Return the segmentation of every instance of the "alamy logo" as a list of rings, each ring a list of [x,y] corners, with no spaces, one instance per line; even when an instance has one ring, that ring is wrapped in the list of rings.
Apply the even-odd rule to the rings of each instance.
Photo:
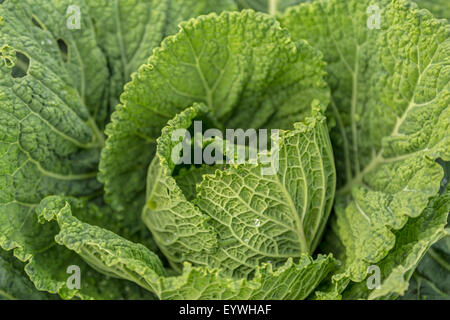
[[[81,28],[81,11],[79,7],[75,5],[70,5],[67,9],[66,15],[68,16],[67,21],[67,28],[70,30],[80,30]]]
[[[81,270],[79,266],[75,265],[70,265],[67,269],[66,273],[70,275],[67,280],[66,284],[68,288],[74,290],[74,289],[78,290],[81,289]]]
[[[367,274],[370,275],[367,279],[366,283],[369,290],[378,289],[380,289],[381,285],[381,271],[379,267],[380,266],[374,265],[370,265],[367,270]]]
[[[367,8],[367,12],[366,12],[369,16],[367,20],[367,26],[370,30],[377,29],[381,29],[381,11],[379,6],[375,5],[372,5]]]
[[[200,121],[194,121],[194,125],[193,138],[190,131],[185,129],[179,129],[174,131],[171,138],[177,144],[172,148],[171,158],[172,162],[177,165],[185,164],[190,165],[192,164],[197,165],[205,164],[209,165],[216,164],[261,164],[261,175],[273,175],[278,172],[279,162],[279,130],[271,130],[269,139],[269,133],[267,129],[249,129],[244,131],[243,129],[225,129],[225,140],[222,131],[218,129],[208,129],[203,134],[203,123]]]

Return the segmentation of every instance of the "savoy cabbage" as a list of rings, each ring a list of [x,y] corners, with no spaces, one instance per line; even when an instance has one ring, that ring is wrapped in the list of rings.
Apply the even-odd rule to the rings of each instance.
[[[432,14],[409,0],[245,0],[88,0],[0,0],[0,299],[41,299],[335,299],[449,298],[449,255],[447,219],[450,208],[449,172],[450,150],[450,30],[444,1],[433,1]],[[228,128],[279,130],[277,148],[258,154],[258,159],[271,155],[266,163],[215,162],[181,166],[173,156],[179,142],[171,139],[178,130],[192,131],[198,120],[223,133]],[[218,145],[223,159],[234,159],[225,141],[216,136],[200,144],[201,150]],[[80,285],[70,284],[68,270],[75,265],[82,272]],[[368,279],[373,269],[379,270],[379,284],[374,288]]]

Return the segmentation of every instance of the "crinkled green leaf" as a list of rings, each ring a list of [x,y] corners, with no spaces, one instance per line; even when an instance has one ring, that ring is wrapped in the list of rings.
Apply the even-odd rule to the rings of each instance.
[[[37,290],[24,271],[24,265],[14,258],[11,252],[0,250],[0,300],[18,300],[16,299],[24,300],[45,300],[54,298],[58,296],[52,296],[48,294]]]
[[[445,230],[445,237],[428,250],[426,255],[420,263],[412,277],[410,283],[408,290],[402,298],[405,299],[450,299],[449,285],[450,277],[450,269],[449,265],[450,257],[450,231],[448,228],[448,216],[447,219],[447,226]],[[440,194],[448,193],[450,174],[450,162],[439,161],[443,167],[445,172],[445,175],[441,183],[441,187]]]
[[[217,245],[217,238],[213,228],[206,222],[209,218],[205,215],[192,203],[188,201],[172,175],[176,165],[172,162],[172,149],[179,141],[172,141],[172,133],[179,129],[188,129],[195,119],[207,114],[207,107],[203,104],[197,104],[187,109],[170,121],[162,131],[162,135],[159,139],[157,154],[148,171],[147,188],[147,204],[144,210],[143,219],[161,250],[171,262],[182,264],[187,256],[197,251],[199,255],[206,255],[213,252]]]
[[[223,276],[218,269],[211,269],[207,267],[192,267],[185,263],[183,274],[178,277],[166,278],[162,279],[160,297],[164,299],[235,300],[297,300],[306,299],[323,279],[335,268],[337,262],[330,256],[320,256],[315,260],[305,254],[301,256],[298,263],[293,263],[291,258],[277,270],[270,264],[264,264],[256,269],[254,277],[250,280],[243,279],[236,280]]]
[[[2,110],[14,116],[19,120],[33,111],[24,124],[41,121],[61,137],[71,138],[73,144],[79,147],[87,147],[95,138],[90,127],[94,128],[96,123],[103,127],[106,115],[104,100],[108,75],[106,60],[97,45],[94,30],[82,0],[68,1],[55,1],[8,0],[1,5],[2,26],[1,47],[4,54],[6,45],[12,57],[8,58],[3,54],[3,61],[13,59],[20,64],[15,57],[17,51],[31,59],[27,77],[11,80],[12,70],[3,66],[2,86],[4,91],[3,98],[10,100]],[[69,4],[77,6],[81,12],[81,23],[83,28],[76,30],[68,30],[67,23],[69,18],[66,14]],[[55,121],[63,118],[74,123],[71,131]],[[68,55],[59,49],[58,41],[67,45]],[[19,113],[25,104],[29,106],[28,112]],[[16,101],[14,110],[9,107],[12,101]],[[49,100],[53,103],[46,103],[45,99]],[[55,111],[51,115],[50,110]]]
[[[216,164],[214,165],[203,165],[199,167],[192,166],[188,168],[182,168],[178,174],[174,177],[178,186],[188,201],[195,199],[196,195],[196,190],[197,186],[201,183],[204,175],[210,174],[214,174],[218,170],[223,170],[227,166],[223,165]]]
[[[315,260],[306,255],[300,256],[297,264],[290,259],[281,267],[275,270],[271,264],[264,264],[256,269],[254,277],[250,280],[243,279],[235,280],[222,274],[220,269],[211,269],[207,267],[193,267],[189,264],[185,263],[182,275],[168,277],[158,257],[145,247],[131,242],[107,230],[84,223],[72,216],[70,204],[56,201],[51,211],[42,210],[39,217],[44,220],[50,220],[55,219],[58,223],[60,231],[56,238],[57,242],[76,252],[86,260],[89,264],[104,274],[132,281],[153,292],[161,299],[303,299],[309,296],[314,289],[336,266],[336,262],[331,255],[325,256],[321,255]]]
[[[82,201],[73,198],[55,197],[47,197],[36,208],[27,219],[23,229],[33,226],[33,235],[30,235],[30,242],[24,247],[15,248],[14,254],[17,258],[25,262],[25,271],[27,275],[38,290],[58,294],[64,299],[80,298],[85,299],[154,299],[152,294],[126,281],[106,277],[96,271],[90,266],[78,255],[64,247],[55,244],[55,237],[59,229],[56,224],[43,223],[55,215],[63,208],[69,207],[73,213],[95,225],[97,223],[111,216],[92,204],[86,204]],[[71,274],[67,271],[70,266],[76,266],[80,268],[81,274],[81,289],[68,288],[68,281]]]
[[[257,11],[265,12],[273,15],[284,12],[288,7],[296,5],[300,3],[308,1],[309,0],[236,0],[237,5],[241,9],[253,9]]]
[[[431,244],[444,235],[448,233],[448,229],[444,229],[447,223],[449,209],[449,193],[445,194],[450,174],[450,162],[437,161],[444,167],[445,175],[441,182],[440,196],[432,198],[424,212],[420,217],[409,220],[403,229],[395,232],[396,244],[394,248],[381,262],[376,264],[380,269],[382,276],[380,280],[384,280],[381,290],[368,290],[366,282],[350,285],[351,289],[344,292],[346,298],[373,298],[377,297],[394,298],[402,294],[407,287],[409,289],[401,299],[414,299],[418,297],[432,299],[438,297],[444,297],[446,279],[449,277],[449,271],[442,267],[446,258],[440,260],[439,264],[430,263],[440,256],[430,257],[434,254],[432,249],[427,250]],[[345,275],[345,266],[342,266],[340,273],[321,286],[315,293],[315,299],[342,299],[342,293],[350,281]],[[337,234],[337,224],[333,221],[326,230],[324,239],[321,244],[320,252],[332,252],[342,260],[345,256],[345,248],[342,244]],[[424,278],[418,270],[414,273],[408,287],[408,280],[425,252],[427,253],[418,267],[422,272],[427,271],[428,279]],[[443,239],[434,246],[440,251],[445,252],[442,246],[447,240]],[[388,293],[383,297],[383,291]],[[417,288],[418,284],[423,290]],[[428,280],[435,278],[439,280]]]
[[[105,276],[94,269],[81,258],[78,254],[70,251],[66,248],[55,244],[53,247],[40,254],[35,254],[30,262],[26,266],[25,271],[37,289],[57,294],[64,299],[103,300],[151,300],[155,299],[154,295],[147,291],[129,282]],[[68,287],[67,282],[71,283],[69,266],[76,266],[80,268],[81,280],[81,289],[73,289]]]
[[[270,261],[274,266],[281,266],[289,257],[300,257],[302,253],[312,253],[320,239],[332,205],[335,185],[335,172],[332,152],[325,120],[319,109],[315,109],[314,114],[303,122],[294,124],[294,129],[280,132],[279,150],[272,151],[278,155],[270,163],[257,165],[245,164],[228,165],[224,170],[216,170],[214,174],[203,175],[201,183],[197,184],[195,199],[190,202],[191,192],[186,195],[177,182],[184,178],[177,178],[174,170],[176,166],[172,157],[174,147],[180,143],[171,139],[176,130],[190,128],[195,119],[200,119],[208,113],[205,105],[195,105],[175,117],[163,130],[158,142],[157,154],[150,167],[147,182],[147,204],[143,213],[143,218],[164,254],[174,263],[189,261],[197,264],[220,268],[225,272],[235,276],[246,277],[261,263]],[[263,169],[271,168],[277,174],[265,174]]]
[[[2,21],[0,25],[0,159],[0,246],[7,250],[15,249],[15,255],[24,261],[30,261],[35,253],[43,252],[53,245],[53,229],[38,225],[34,210],[44,197],[54,194],[69,194],[75,196],[91,196],[101,190],[101,185],[95,180],[102,138],[96,126],[102,117],[94,111],[101,106],[107,74],[106,62],[96,43],[93,29],[87,17],[85,5],[79,1],[72,1],[81,9],[84,28],[74,31],[68,29],[66,23],[67,3],[59,1],[24,1],[8,0],[0,6]],[[64,40],[71,53],[65,62],[57,42],[60,38]],[[27,56],[29,60],[28,71],[23,64],[22,56]],[[24,77],[17,77],[17,68],[24,68]]]
[[[78,219],[72,216],[72,207],[69,202],[62,203],[63,199],[57,199],[52,202],[53,206],[50,210],[47,203],[38,213],[40,221],[50,221],[54,219],[57,221],[60,231],[55,237],[55,241],[80,255],[89,266],[111,277],[116,278],[125,279],[136,282],[144,288],[148,288],[142,283],[135,279],[156,277],[164,275],[165,271],[159,258],[152,252],[142,245],[133,243],[124,239],[112,232],[103,228],[82,222]]]
[[[106,54],[111,69],[110,88],[110,107],[114,109],[119,102],[119,97],[123,90],[124,84],[131,80],[131,74],[137,71],[141,65],[145,63],[164,38],[177,32],[182,21],[212,12],[221,12],[227,10],[235,10],[236,6],[232,0],[140,0],[136,1],[102,0],[87,1],[92,16],[95,21],[99,44]],[[145,186],[129,172],[136,172],[145,175],[149,162],[154,153],[154,148],[150,140],[150,145],[145,147],[145,152],[134,147],[130,148],[121,143],[123,139],[116,136],[120,142],[111,142],[114,146],[105,148],[104,155],[100,170],[99,180],[104,183],[106,198],[113,208],[120,211],[128,210],[135,211],[140,211],[143,205],[143,190]],[[130,122],[121,124],[124,136],[135,127],[134,120]],[[126,157],[122,151],[125,146],[132,162],[124,163],[121,158]],[[148,145],[149,142],[139,127],[138,139],[144,138],[144,143]],[[152,139],[156,139],[159,134],[158,130],[151,134]],[[143,166],[142,162],[143,157],[149,161]],[[124,190],[123,186],[125,182],[128,187]],[[119,147],[121,155],[117,156],[118,149]],[[159,121],[158,116],[152,120]]]
[[[98,0],[85,0],[95,24],[96,35],[100,46],[105,52],[111,69],[110,88],[110,105],[113,109],[119,102],[119,97],[123,90],[124,84],[128,82],[132,73],[136,71],[145,62],[152,53],[153,49],[157,47],[166,36],[177,32],[179,23],[194,17],[212,12],[220,12],[226,10],[234,10],[236,7],[232,0]]]
[[[294,39],[306,39],[322,51],[328,64],[329,82],[332,89],[331,115],[337,124],[331,134],[336,157],[340,186],[337,194],[336,215],[337,233],[345,248],[346,275],[355,281],[363,281],[368,265],[378,263],[390,253],[394,255],[404,253],[408,248],[392,251],[396,244],[396,234],[404,228],[409,218],[419,218],[429,203],[429,198],[438,194],[443,171],[435,160],[439,158],[448,161],[450,157],[450,107],[449,79],[450,75],[450,28],[446,20],[437,20],[427,11],[417,9],[416,5],[406,0],[382,1],[364,1],[321,0],[289,9],[281,19],[283,25],[289,29]],[[369,28],[374,8],[369,6],[377,6],[380,10],[380,28]],[[422,246],[423,251],[438,239],[432,237]]]
[[[450,258],[450,236],[447,235],[446,237],[434,245],[428,252],[417,268],[412,277],[408,290],[402,299],[438,300],[450,300],[450,275],[450,268],[449,264]]]
[[[64,297],[72,297],[72,293],[62,292],[67,276],[64,265],[68,260],[81,260],[72,253],[59,249],[53,251],[55,228],[39,224],[34,213],[41,200],[47,196],[56,194],[93,199],[101,205],[102,186],[96,179],[100,150],[103,145],[103,135],[101,131],[107,118],[108,71],[107,62],[97,42],[92,19],[83,0],[67,1],[27,1],[7,0],[0,7],[0,215],[0,246],[7,250],[14,249],[14,253],[21,261],[27,261],[27,271],[39,289],[55,293],[61,291]],[[132,239],[138,238],[147,244],[151,243],[149,233],[142,224],[135,223],[139,214],[130,210],[125,214],[117,214],[107,208],[99,210],[87,210],[102,212],[95,223],[103,225],[111,223],[113,230]],[[69,29],[68,22],[73,18],[68,6],[74,6],[80,10],[80,29]],[[82,293],[77,296],[102,298],[101,290],[93,293]],[[112,288],[106,297],[121,297],[122,293]],[[67,52],[63,51],[62,44],[67,47]],[[53,262],[58,257],[60,262]]]
[[[450,19],[450,6],[447,0],[413,0],[422,8],[428,9],[429,10],[438,18]]]
[[[211,109],[221,126],[231,128],[287,128],[293,123],[302,119],[309,111],[312,99],[317,99],[326,105],[328,101],[328,92],[323,79],[323,64],[319,54],[302,41],[297,43],[292,42],[286,32],[280,28],[276,21],[265,15],[248,11],[240,13],[211,14],[182,24],[181,30],[176,36],[166,38],[150,59],[133,77],[133,81],[126,86],[122,99],[122,105],[117,108],[106,131],[108,137],[100,165],[101,179],[105,184],[108,198],[114,208],[121,209],[131,205],[143,205],[145,196],[143,182],[146,176],[148,166],[156,151],[156,139],[167,122],[178,113],[196,102],[205,104]],[[122,186],[128,184],[125,191]]]
[[[96,34],[102,45],[108,42],[107,36],[97,32],[109,30],[96,24],[111,20],[109,13],[114,4],[119,6],[119,1],[89,1],[89,9],[84,0],[66,1],[27,1],[8,0],[0,6],[1,25],[0,30],[1,71],[0,86],[0,156],[2,160],[0,170],[0,242],[5,249],[22,248],[24,255],[28,254],[27,242],[34,241],[35,227],[26,218],[45,196],[56,194],[91,197],[101,192],[101,186],[96,180],[100,148],[104,145],[101,129],[107,117],[107,104],[109,76],[107,62],[97,42]],[[170,23],[177,24],[179,20],[211,10],[212,1],[170,1],[172,9],[150,11],[155,15],[170,12]],[[138,52],[135,68],[150,54],[155,43],[150,43],[151,47],[137,48],[126,43],[131,53]],[[68,6],[74,6],[81,11],[80,29],[69,29],[68,24],[76,15],[76,11],[71,13]],[[128,1],[120,1],[120,8],[142,14],[145,10],[138,10]],[[136,223],[136,215],[131,208],[123,218]],[[231,2],[222,1],[218,9],[233,8]],[[67,54],[60,48],[61,42],[67,46]],[[27,228],[17,232],[25,220]],[[131,15],[128,26],[137,22]],[[154,26],[152,21],[147,21],[144,15],[146,26]],[[159,42],[165,34],[160,32],[157,37]],[[121,37],[122,33],[116,33],[114,37]],[[29,58],[29,68],[25,60]],[[128,37],[134,33],[127,32]]]
[[[205,16],[183,23],[178,34],[165,40],[138,72],[131,76],[166,35],[176,33],[179,22],[203,13],[236,8],[231,1],[161,0],[115,0],[5,0],[0,4],[0,246],[10,252],[0,252],[0,298],[53,298],[42,290],[65,298],[100,299],[210,299],[393,298],[403,294],[414,271],[412,286],[405,297],[448,298],[448,261],[446,239],[436,245],[416,267],[431,246],[448,232],[449,193],[444,193],[447,177],[440,166],[450,161],[449,126],[450,29],[446,20],[437,20],[408,0],[319,0],[283,11],[295,1],[239,1],[241,5],[272,13],[289,29],[293,38],[270,17],[250,11]],[[282,128],[281,169],[277,176],[261,176],[259,166],[243,165],[179,168],[169,159],[174,143],[168,140],[170,131],[176,128],[188,128],[195,118],[207,119],[219,128]],[[322,57],[302,39],[324,52],[333,99],[328,114],[337,163],[340,187],[334,216],[320,250],[333,253],[345,262],[333,276],[329,275],[337,264],[331,256],[308,257],[317,246],[334,197],[334,166],[323,117],[310,106],[329,104]],[[128,240],[152,243],[136,218],[145,202],[145,175],[155,153],[148,175],[147,203],[143,217],[172,266],[178,270],[187,259],[181,275],[168,277],[159,258],[146,247]],[[118,213],[102,203],[102,186],[96,181],[99,152],[103,145],[103,127],[124,83],[131,79],[108,131],[109,138],[102,157],[101,180],[106,183],[107,198]],[[368,265],[381,267],[381,289],[369,291],[364,280]],[[68,266],[81,267],[82,289],[68,289]],[[68,29],[69,4],[81,9],[81,29]],[[443,17],[446,7],[435,1],[425,4],[439,17]],[[380,10],[380,28],[372,28],[377,5]]]
[[[331,146],[324,117],[317,114],[301,123],[294,124],[293,131],[284,131],[280,132],[279,159],[274,160],[270,165],[277,174],[269,175],[262,172],[265,165],[236,165],[225,171],[216,171],[215,175],[204,176],[202,182],[197,189],[197,195],[195,203],[203,213],[211,217],[210,223],[218,234],[219,251],[207,259],[208,263],[240,275],[251,273],[255,265],[269,261],[276,266],[280,265],[289,257],[297,257],[303,253],[313,253],[320,239],[333,203],[335,184],[335,170]]]
[[[376,264],[381,269],[381,285],[379,289],[369,290],[365,282],[354,284],[347,288],[345,293],[344,298],[365,298],[374,299],[383,297],[386,298],[394,298],[405,293],[411,276],[420,261],[432,244],[436,242],[446,235],[445,228],[450,210],[450,191],[445,194],[433,198],[428,206],[419,217],[409,219],[404,228],[398,231],[394,231],[396,242],[394,247],[385,258]],[[441,275],[444,279],[449,277],[449,270],[445,270]],[[448,257],[441,260],[448,264]]]

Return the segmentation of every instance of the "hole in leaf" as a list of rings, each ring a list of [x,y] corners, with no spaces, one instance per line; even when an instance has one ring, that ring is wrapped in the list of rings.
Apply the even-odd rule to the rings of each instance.
[[[69,55],[67,43],[62,39],[58,39],[57,41],[59,49],[60,50],[63,61],[67,63],[69,58],[68,55]]]
[[[44,29],[44,27],[37,17],[33,16],[32,19],[32,21],[33,25],[41,29]]]
[[[442,166],[444,172],[444,176],[441,181],[441,187],[439,193],[439,194],[443,194],[446,190],[448,183],[449,185],[450,179],[450,162],[448,161],[444,161],[443,159],[439,158],[435,161],[441,166]]]
[[[26,76],[28,74],[30,65],[30,59],[24,54],[20,52],[16,52],[16,54],[17,60],[15,65],[12,69],[11,74],[13,78],[22,78]]]

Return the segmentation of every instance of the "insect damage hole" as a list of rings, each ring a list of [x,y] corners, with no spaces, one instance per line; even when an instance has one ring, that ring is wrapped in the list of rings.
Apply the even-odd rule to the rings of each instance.
[[[15,65],[12,69],[11,74],[13,78],[22,78],[26,76],[28,74],[30,65],[30,59],[24,54],[20,52],[16,52],[16,54],[17,60]]]
[[[33,15],[31,21],[32,19],[32,24],[36,27],[41,29],[44,30],[45,28],[43,24],[37,17]]]
[[[67,43],[62,39],[58,39],[57,41],[58,45],[61,55],[62,58],[65,63],[67,63],[69,59],[69,51]]]

